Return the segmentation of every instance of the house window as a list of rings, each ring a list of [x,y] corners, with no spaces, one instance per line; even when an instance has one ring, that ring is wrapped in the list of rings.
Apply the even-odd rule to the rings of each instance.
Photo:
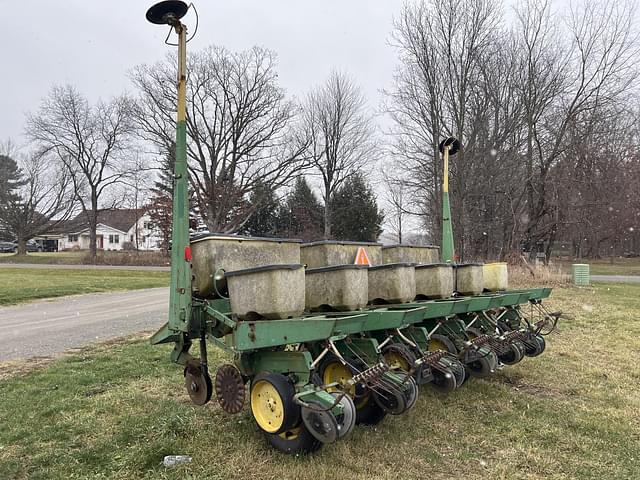
[[[149,221],[145,222],[144,221],[143,227],[148,230],[152,230],[154,227],[154,226],[153,222]]]
[[[119,242],[119,235],[117,234],[110,234],[109,237],[109,243],[112,244],[118,244]]]
[[[133,242],[134,240],[134,236],[132,235],[130,235],[130,242]]]
[[[78,235],[68,235],[68,242],[73,243],[78,241]]]

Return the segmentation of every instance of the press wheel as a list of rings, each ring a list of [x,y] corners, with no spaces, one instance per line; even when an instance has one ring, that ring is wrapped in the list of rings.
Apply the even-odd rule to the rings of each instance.
[[[356,422],[356,408],[350,396],[346,395],[342,395],[339,402],[343,409],[342,413],[336,417],[338,432],[338,438],[341,439],[346,437],[352,432]],[[332,395],[337,398],[341,395],[338,393],[333,393]]]
[[[493,351],[485,348],[482,348],[477,351],[467,351],[465,363],[469,373],[473,376],[481,378],[489,376],[494,371],[497,366],[497,358]]]
[[[457,385],[458,386],[455,375],[449,368],[447,371],[442,371],[434,369],[432,372],[433,378],[432,382],[430,384],[432,388],[441,393],[448,393],[456,389]]]
[[[524,358],[525,354],[525,347],[520,341],[514,341],[509,344],[509,349],[507,353],[498,356],[499,360],[506,365],[513,365],[518,363]]]
[[[535,343],[535,348],[526,350],[525,354],[530,357],[534,357],[538,356],[545,351],[546,347],[546,340],[540,335],[536,335],[533,339],[533,343]]]
[[[324,444],[336,442],[339,432],[337,419],[330,410],[325,410],[323,405],[319,402],[315,400],[307,400],[308,406],[302,406],[301,411],[302,421],[309,432],[319,441]]]
[[[392,415],[399,415],[403,413],[407,410],[407,400],[404,394],[399,387],[393,387],[383,390],[374,390],[372,395],[377,405],[385,412]]]

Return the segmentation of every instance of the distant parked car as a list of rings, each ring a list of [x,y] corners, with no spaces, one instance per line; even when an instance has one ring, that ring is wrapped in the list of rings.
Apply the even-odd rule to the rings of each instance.
[[[40,243],[35,240],[29,240],[26,242],[26,246],[27,252],[41,252],[43,251],[43,247],[41,243]]]
[[[0,253],[12,253],[16,251],[17,247],[17,245],[13,242],[1,241],[0,244]]]

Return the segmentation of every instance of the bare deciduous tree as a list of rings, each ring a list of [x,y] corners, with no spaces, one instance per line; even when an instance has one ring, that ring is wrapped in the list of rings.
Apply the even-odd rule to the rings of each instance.
[[[595,130],[588,127],[601,116],[612,115],[624,123],[625,115],[619,106],[625,102],[638,70],[633,60],[638,55],[638,42],[633,27],[636,12],[631,3],[586,1],[571,8],[565,22],[552,11],[551,0],[524,0],[517,6],[514,25],[505,27],[497,0],[428,0],[405,6],[395,24],[394,39],[402,63],[395,76],[395,86],[387,95],[387,110],[392,118],[393,152],[399,168],[412,173],[408,176],[412,199],[411,212],[424,215],[427,230],[433,240],[439,239],[441,167],[436,145],[443,136],[452,134],[462,139],[463,149],[451,162],[451,196],[457,252],[463,255],[506,258],[524,248],[533,254],[543,246],[547,258],[570,209],[563,203],[567,168],[574,163],[576,152],[571,145],[587,145]]]
[[[97,247],[96,227],[101,197],[110,187],[122,181],[130,172],[128,149],[133,127],[131,120],[130,101],[124,97],[117,97],[107,102],[100,101],[92,106],[71,84],[63,87],[56,86],[43,101],[37,113],[27,116],[27,136],[36,143],[42,154],[54,155],[65,167],[69,175],[77,198],[88,223],[90,238],[90,257],[95,260]]]
[[[391,233],[395,234],[398,243],[403,243],[403,236],[404,226],[408,212],[407,210],[408,204],[408,197],[410,194],[408,187],[408,181],[404,178],[398,175],[392,175],[389,171],[382,169],[382,175],[384,190],[384,200],[387,207],[385,210],[385,221]]]
[[[271,51],[257,48],[235,54],[223,48],[211,47],[188,57],[187,106],[187,150],[191,184],[199,212],[210,231],[231,233],[240,230],[260,205],[248,202],[249,195],[260,185],[274,191],[287,184],[308,166],[305,140],[295,128],[297,108],[278,84],[275,56]],[[167,62],[136,67],[132,73],[132,80],[141,93],[136,105],[136,119],[144,138],[154,143],[161,152],[169,151],[175,139],[175,113],[176,95],[174,83],[177,74],[172,57]]]
[[[73,210],[75,196],[71,186],[70,174],[57,162],[53,162],[46,156],[34,154],[23,158],[19,162],[20,181],[18,186],[7,201],[0,202],[0,229],[17,241],[17,254],[22,255],[26,254],[27,241],[51,231],[61,222],[67,219]]]
[[[333,72],[324,84],[312,90],[307,96],[304,108],[303,130],[310,140],[309,153],[313,164],[322,178],[324,209],[324,239],[331,238],[331,197],[349,175],[359,171],[368,162],[375,163],[377,156],[377,144],[374,134],[375,130],[371,114],[367,111],[366,100],[361,90],[346,74]]]

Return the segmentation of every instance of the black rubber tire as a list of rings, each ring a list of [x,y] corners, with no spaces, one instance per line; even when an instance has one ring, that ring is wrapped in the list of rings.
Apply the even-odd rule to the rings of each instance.
[[[281,434],[272,434],[262,431],[268,443],[279,451],[289,454],[307,454],[320,450],[324,444],[317,440],[306,428],[301,421],[300,425],[289,430]],[[294,431],[297,434],[293,435]]]
[[[365,403],[356,409],[356,425],[364,425],[373,426],[378,424],[386,417],[387,413],[376,403],[370,394]]]
[[[387,414],[395,415],[399,415],[407,411],[407,398],[404,393],[395,387],[394,387],[388,391],[379,393],[375,391],[371,393],[374,400]]]
[[[525,349],[524,345],[520,346],[522,342],[512,342],[509,346],[509,350],[507,353],[498,356],[499,361],[506,365],[514,365],[520,362],[524,358],[525,354]]]
[[[467,368],[470,374],[475,377],[482,378],[489,376],[495,368],[492,361],[489,357],[489,355],[480,355],[470,361],[465,362]]]
[[[534,339],[537,344],[537,348],[536,348],[531,352],[528,350],[526,354],[527,356],[532,358],[538,356],[543,353],[546,349],[546,341],[544,337],[540,335],[535,335]]]
[[[419,391],[417,383],[413,377],[409,377],[407,380],[407,385],[404,385],[404,391],[403,393],[405,398],[406,404],[406,411],[407,411],[413,408],[417,402]]]
[[[456,386],[459,387],[465,383],[469,376],[469,374],[464,364],[457,359],[444,357],[442,361],[447,368],[454,374],[456,382]]]
[[[261,372],[252,379],[251,384],[251,392],[256,383],[263,380],[269,382],[277,391],[283,403],[284,419],[280,428],[272,434],[278,434],[290,430],[301,423],[300,406],[295,403],[293,399],[295,392],[294,386],[290,379],[284,375],[276,373]],[[252,392],[250,394],[250,400],[252,397]]]
[[[452,340],[450,340],[447,336],[438,334],[433,334],[430,338],[439,342],[443,344],[446,348],[448,352],[454,355],[458,355],[457,347],[456,349],[455,345]]]
[[[434,380],[429,384],[433,389],[441,393],[449,393],[456,389],[457,385],[456,377],[454,373],[450,371],[446,373],[438,370],[433,370],[433,374]]]

